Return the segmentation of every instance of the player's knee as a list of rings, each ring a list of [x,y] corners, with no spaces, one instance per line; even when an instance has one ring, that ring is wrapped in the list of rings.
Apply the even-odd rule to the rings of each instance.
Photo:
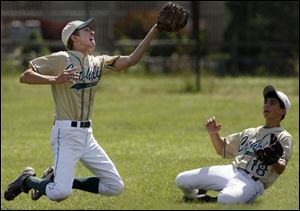
[[[115,195],[117,195],[121,194],[124,190],[124,183],[122,182],[120,183],[115,187],[115,192],[114,190]]]
[[[175,180],[175,183],[178,188],[182,188],[186,187],[186,177],[184,173],[179,173],[181,174],[178,174]]]
[[[55,201],[59,202],[64,200],[70,196],[72,191],[73,190],[66,190],[60,189],[56,189],[56,190],[52,192],[52,194],[47,195],[49,199]]]
[[[229,194],[224,193],[220,193],[218,197],[218,203],[225,204],[235,204],[239,203],[238,198],[235,197]]]
[[[115,196],[119,195],[123,192],[124,188],[124,183],[121,181],[118,182],[113,184],[106,185],[108,184],[105,185],[101,184],[99,186],[99,193],[104,195],[107,196]]]

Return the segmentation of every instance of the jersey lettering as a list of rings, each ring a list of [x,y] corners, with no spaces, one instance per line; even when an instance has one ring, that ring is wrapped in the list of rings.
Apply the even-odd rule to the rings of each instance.
[[[101,74],[100,73],[100,68],[96,66],[94,66],[93,69],[88,68],[87,71],[84,71],[80,72],[79,79],[79,81],[83,81],[87,80],[92,81],[96,79],[99,79]]]
[[[82,71],[80,72],[78,80],[76,81],[77,83],[72,86],[71,85],[71,89],[75,89],[78,91],[82,89],[89,88],[96,86],[99,80],[101,75],[101,71],[99,67],[98,66],[94,66],[91,70],[90,66],[87,70],[88,71]],[[72,64],[67,67],[73,66]],[[91,81],[89,82],[84,82],[86,81]]]

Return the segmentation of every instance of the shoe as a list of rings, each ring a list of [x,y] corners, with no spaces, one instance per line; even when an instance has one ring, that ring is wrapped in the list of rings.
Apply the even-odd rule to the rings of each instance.
[[[202,202],[211,203],[217,202],[218,197],[213,197],[208,195],[202,194],[204,195],[200,195],[196,197],[196,199],[198,202]]]
[[[198,190],[198,195],[205,194],[207,193],[207,190],[201,189]]]
[[[46,181],[53,181],[54,179],[54,168],[53,166],[49,166],[44,172],[42,178],[43,179]],[[43,194],[38,190],[34,189],[32,189],[31,194],[31,199],[34,200],[34,201],[39,199]]]
[[[19,195],[19,194],[23,192],[28,193],[30,189],[23,183],[31,176],[36,176],[35,171],[34,169],[30,167],[26,167],[23,172],[10,183],[7,188],[4,194],[4,198],[8,201],[15,200],[13,199]]]
[[[198,195],[194,198],[189,198],[185,196],[183,196],[184,203],[185,202],[201,202],[212,203],[217,202],[217,198],[219,197],[212,197],[208,195],[204,194],[200,194]]]
[[[185,196],[183,196],[183,200],[186,202],[191,202],[196,201],[196,198],[201,196],[202,195],[206,194],[207,192],[207,190],[202,189],[198,189],[198,192],[196,197],[194,198],[189,198]]]

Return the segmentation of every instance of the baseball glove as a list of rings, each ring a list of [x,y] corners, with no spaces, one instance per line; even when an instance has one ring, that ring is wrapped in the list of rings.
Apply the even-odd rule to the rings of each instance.
[[[277,136],[275,134],[271,134],[271,139],[270,144],[269,146],[262,149],[256,150],[254,150],[257,159],[268,165],[271,165],[277,162],[283,154],[283,148],[279,141],[278,140]]]
[[[189,16],[189,11],[185,9],[185,8],[178,4],[170,2],[168,2],[162,7],[158,16],[157,21],[157,29],[160,31],[165,31],[170,32],[177,31],[183,28],[187,24]]]

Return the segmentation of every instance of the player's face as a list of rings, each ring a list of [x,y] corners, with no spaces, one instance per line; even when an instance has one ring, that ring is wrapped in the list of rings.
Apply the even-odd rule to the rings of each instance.
[[[283,114],[285,114],[285,110],[280,107],[280,102],[275,98],[267,98],[264,100],[263,113],[263,114],[266,120],[280,120]]]
[[[81,49],[85,51],[89,52],[95,49],[96,45],[95,38],[95,32],[88,26],[80,30],[79,31],[79,36],[77,36],[77,42],[80,46],[80,50]]]

